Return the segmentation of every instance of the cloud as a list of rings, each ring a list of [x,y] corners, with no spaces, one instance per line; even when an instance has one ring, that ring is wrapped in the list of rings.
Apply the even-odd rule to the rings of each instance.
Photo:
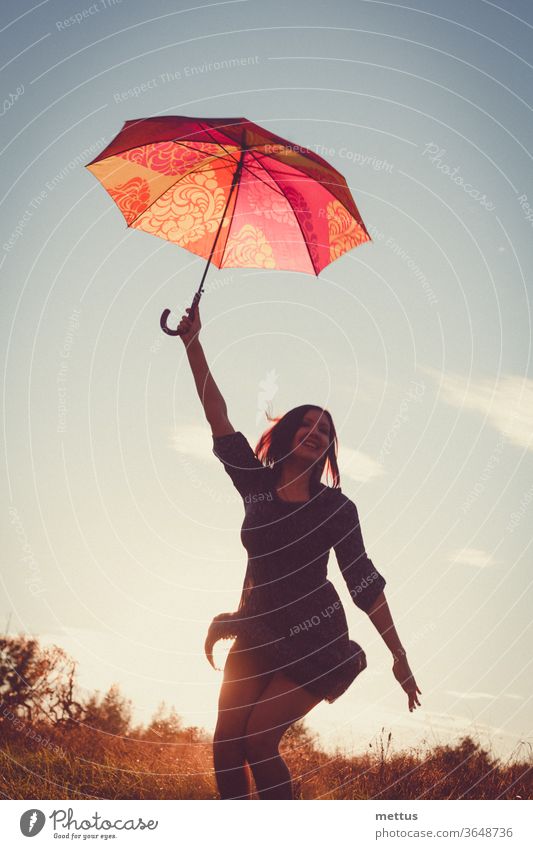
[[[493,694],[481,692],[463,692],[450,690],[446,690],[445,693],[452,696],[463,699],[469,700],[484,699],[493,700],[497,698]]]
[[[466,376],[450,373],[443,374],[434,369],[424,369],[439,385],[442,399],[449,404],[458,408],[472,410],[486,417],[489,424],[501,433],[513,444],[533,450],[533,380],[509,374],[494,378],[472,379]]]
[[[338,460],[341,477],[347,477],[359,482],[367,482],[384,474],[384,469],[382,465],[368,455],[360,451],[342,446],[340,446]]]
[[[197,425],[180,425],[179,429],[173,434],[173,445],[175,450],[181,453],[203,460],[208,460],[214,456],[212,453],[212,435],[208,427]]]
[[[465,692],[450,690],[446,690],[445,693],[454,697],[469,700],[483,699],[490,700],[495,700],[501,698],[524,701],[524,697],[519,694],[513,693],[501,693],[497,695],[483,692]]]
[[[452,553],[450,560],[451,563],[471,566],[479,568],[484,568],[493,565],[498,561],[494,561],[491,554],[481,549],[469,548],[463,548]]]

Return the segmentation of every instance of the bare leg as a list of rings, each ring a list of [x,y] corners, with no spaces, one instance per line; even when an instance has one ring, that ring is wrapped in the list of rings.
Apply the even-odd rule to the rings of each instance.
[[[260,696],[249,717],[246,728],[246,756],[252,770],[258,793],[261,799],[293,799],[291,777],[287,766],[279,752],[279,744],[283,735],[290,725],[304,716],[321,701],[321,698],[300,687],[282,673],[276,672],[268,685]]]
[[[237,639],[229,652],[224,669],[224,677],[220,692],[218,718],[213,741],[214,764],[217,783],[221,799],[245,799],[250,797],[250,770],[246,763],[245,732],[248,719],[259,697],[275,673],[269,671],[254,648],[248,648]]]

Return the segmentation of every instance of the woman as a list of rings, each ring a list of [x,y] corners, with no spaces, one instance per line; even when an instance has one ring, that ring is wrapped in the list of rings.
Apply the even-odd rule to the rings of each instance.
[[[193,320],[183,315],[179,327],[200,399],[212,431],[214,454],[220,459],[243,500],[246,513],[240,536],[249,556],[239,609],[216,617],[210,626],[205,649],[211,664],[213,644],[220,638],[235,638],[225,664],[214,743],[214,765],[221,799],[250,798],[250,768],[260,799],[293,799],[290,773],[278,750],[284,732],[324,699],[330,703],[340,696],[367,665],[363,649],[349,637],[346,617],[337,592],[326,576],[328,555],[332,546],[354,603],[366,612],[393,654],[393,674],[407,694],[410,712],[419,704],[418,689],[394,625],[383,590],[385,581],[366,554],[354,503],[342,493],[336,458],[337,435],[329,412],[314,405],[304,405],[290,411],[262,436],[254,453],[243,434],[235,431],[228,418],[226,405],[208,367],[199,339],[201,325],[198,308]],[[333,487],[321,484],[323,471],[332,473]]]

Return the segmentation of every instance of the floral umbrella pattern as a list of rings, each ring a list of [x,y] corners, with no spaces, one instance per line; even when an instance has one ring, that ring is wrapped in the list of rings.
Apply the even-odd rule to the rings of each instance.
[[[295,145],[242,118],[204,120],[175,116],[127,121],[121,132],[88,166],[115,202],[129,226],[165,239],[201,256],[208,257],[216,241],[212,260],[218,267],[275,268],[318,274],[328,264],[370,238],[344,178],[322,158],[310,151]],[[233,177],[239,178],[232,192]]]

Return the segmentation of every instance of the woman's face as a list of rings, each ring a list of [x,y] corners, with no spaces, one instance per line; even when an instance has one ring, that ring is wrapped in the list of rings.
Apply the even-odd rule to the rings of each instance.
[[[327,450],[331,442],[329,417],[325,412],[315,409],[310,409],[304,416],[301,423],[294,436],[291,448],[291,455],[297,458],[311,462],[318,460]]]

